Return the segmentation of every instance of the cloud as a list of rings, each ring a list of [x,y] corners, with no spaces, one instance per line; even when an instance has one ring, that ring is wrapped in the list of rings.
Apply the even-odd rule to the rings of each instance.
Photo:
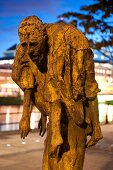
[[[29,0],[12,0],[8,1],[0,1],[0,17],[7,17],[15,15],[22,15],[26,13],[33,12],[31,11],[35,10],[39,11],[38,10],[52,14],[52,13],[56,11],[60,3],[60,0],[55,1],[51,0],[31,0],[33,1]]]

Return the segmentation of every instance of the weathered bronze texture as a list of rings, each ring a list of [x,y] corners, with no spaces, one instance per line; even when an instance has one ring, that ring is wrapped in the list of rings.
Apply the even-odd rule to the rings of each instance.
[[[40,134],[42,137],[47,129],[47,136],[45,142],[45,148],[43,158],[43,170],[82,170],[83,166],[85,151],[86,148],[94,145],[102,138],[98,115],[98,108],[97,93],[99,92],[98,85],[95,79],[94,65],[93,58],[93,53],[85,36],[74,25],[62,23],[48,24],[43,24],[39,18],[35,16],[31,16],[24,19],[20,24],[18,31],[20,39],[20,43],[17,48],[12,71],[12,78],[24,92],[23,114],[19,124],[20,133],[22,138],[25,138],[28,134],[30,130],[30,113],[31,101],[41,113],[41,118],[38,127],[40,130]],[[87,143],[87,136],[90,134],[91,138]],[[47,115],[49,122],[47,123]]]

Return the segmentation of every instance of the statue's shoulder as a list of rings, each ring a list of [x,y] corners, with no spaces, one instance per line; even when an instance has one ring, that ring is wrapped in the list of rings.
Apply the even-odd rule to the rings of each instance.
[[[69,43],[70,43],[73,48],[78,50],[82,49],[86,49],[90,48],[89,45],[88,39],[86,37],[82,32],[73,25],[71,23],[70,25],[69,23],[68,28],[65,34],[65,38],[67,42],[70,41]]]
[[[64,23],[62,22],[60,23],[46,24],[45,25],[48,36],[52,35],[54,31],[54,35],[56,35],[62,32],[63,34],[67,28],[67,25]]]
[[[58,45],[59,46],[63,46],[61,45],[65,44],[65,42],[64,35],[67,29],[67,27],[65,23],[55,23],[53,24],[47,24],[45,25],[48,38],[48,43],[50,48],[53,49],[53,48],[56,49]]]
[[[85,35],[73,25],[71,24],[66,24],[62,22],[61,23],[47,24],[45,25],[46,27],[47,34],[49,38],[53,38],[53,36],[56,41],[56,37],[58,41],[58,36],[60,41],[63,38],[61,37],[65,37],[65,43],[70,44],[71,47],[78,50],[83,49],[88,49],[89,47],[89,43]]]

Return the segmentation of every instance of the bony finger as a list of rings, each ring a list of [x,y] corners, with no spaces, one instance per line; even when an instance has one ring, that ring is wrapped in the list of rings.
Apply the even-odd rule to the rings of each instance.
[[[26,132],[22,130],[21,131],[21,138],[24,139],[25,137]]]
[[[20,60],[20,64],[22,65],[22,64],[30,62],[27,60]]]
[[[40,127],[40,131],[39,134],[41,137],[42,131],[42,127]]]
[[[26,136],[27,136],[29,132],[30,131],[26,132]]]
[[[23,138],[24,140],[26,136],[26,132],[23,132]]]
[[[26,63],[26,64],[21,65],[21,69],[24,67],[29,67],[29,64]]]
[[[38,124],[38,129],[40,129],[40,124]]]
[[[39,136],[41,136],[42,131],[40,129]]]
[[[38,128],[39,130],[41,126],[42,125],[42,121],[40,120],[39,119]]]
[[[43,137],[46,131],[46,130],[45,128],[42,132],[41,137]]]

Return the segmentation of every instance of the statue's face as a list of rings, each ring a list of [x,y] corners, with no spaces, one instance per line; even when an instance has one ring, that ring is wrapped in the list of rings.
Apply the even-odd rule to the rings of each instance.
[[[36,56],[39,55],[39,52],[41,48],[41,42],[37,41],[24,41],[26,42],[22,42],[21,44],[25,52],[27,52],[32,59],[32,56]]]
[[[41,52],[42,53],[43,52],[42,49],[46,47],[44,47],[45,45],[45,41],[42,35],[40,34],[36,35],[32,34],[27,35],[29,34],[25,34],[25,35],[20,36],[20,42],[22,46],[25,53],[27,52],[32,59],[34,56],[39,56]]]

